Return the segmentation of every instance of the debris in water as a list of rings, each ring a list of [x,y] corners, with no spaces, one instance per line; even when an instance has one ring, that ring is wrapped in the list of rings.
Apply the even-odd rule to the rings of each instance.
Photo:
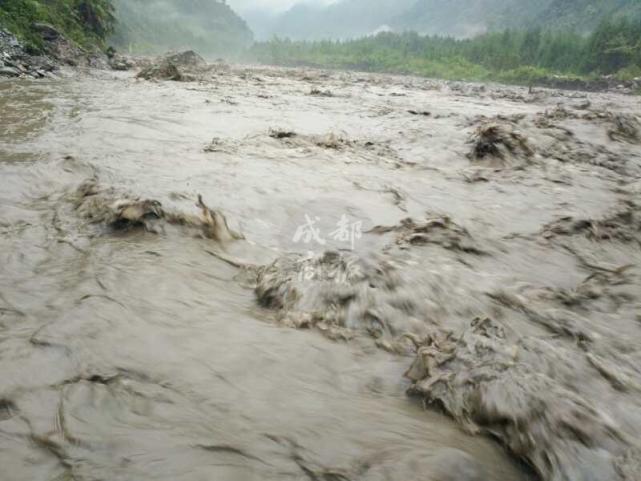
[[[591,473],[600,472],[600,479],[617,479],[615,472],[616,457],[612,453],[629,447],[623,435],[609,418],[605,417],[586,397],[579,395],[571,385],[565,383],[561,369],[572,370],[560,351],[544,341],[531,338],[521,338],[511,342],[502,326],[488,318],[478,318],[460,335],[445,331],[426,340],[417,353],[416,359],[406,375],[413,383],[410,392],[424,397],[427,403],[439,405],[471,433],[484,433],[501,441],[513,454],[533,467],[541,479],[552,481],[576,481],[590,479]]]
[[[407,211],[406,203],[407,201],[407,195],[403,192],[397,188],[392,186],[387,186],[384,190],[385,193],[390,193],[393,197],[393,203],[401,210],[405,212]]]
[[[315,145],[322,148],[330,149],[339,150],[344,147],[352,145],[352,142],[347,138],[340,135],[336,135],[335,133],[330,133],[325,136],[318,138],[314,141]]]
[[[495,123],[483,124],[478,128],[471,141],[474,145],[472,151],[467,155],[471,160],[477,162],[497,162],[502,166],[508,165],[529,164],[535,152],[524,136],[511,128],[510,126]]]
[[[11,418],[17,411],[15,404],[11,401],[7,399],[0,398],[0,422]]]
[[[115,192],[109,189],[101,189],[93,179],[84,183],[77,189],[74,201],[77,211],[91,222],[104,224],[114,229],[123,230],[130,228],[142,227],[153,232],[158,221],[165,216],[160,202],[154,200],[124,197],[118,197]]]
[[[414,335],[422,336],[429,327],[422,317],[422,309],[412,300],[413,296],[407,291],[413,287],[404,284],[394,266],[383,259],[368,261],[351,254],[329,251],[319,256],[309,257],[298,255],[283,256],[267,266],[259,268],[255,292],[259,305],[276,311],[278,320],[281,324],[297,328],[315,328],[331,339],[349,339],[355,331],[362,330],[378,341],[380,347],[397,352],[412,352],[416,343],[412,341]]]
[[[222,139],[215,137],[217,138],[213,138],[209,145],[207,145],[204,149],[205,152],[213,153],[214,152],[223,152],[226,150],[225,147],[225,143]]]
[[[112,227],[144,225],[148,229],[150,226],[149,221],[162,218],[164,214],[160,202],[153,200],[132,200],[122,199],[115,202],[111,207],[117,219],[111,222]]]
[[[122,230],[141,227],[151,232],[158,232],[158,228],[162,229],[163,223],[190,228],[198,229],[205,237],[222,243],[245,238],[241,234],[229,228],[226,217],[220,211],[209,208],[204,202],[200,194],[196,206],[200,208],[201,213],[200,217],[185,213],[165,210],[159,201],[119,195],[114,189],[100,187],[94,179],[81,184],[75,193],[73,199],[77,212],[94,224],[103,224],[113,229]]]
[[[608,131],[608,135],[611,140],[636,144],[641,143],[641,126],[637,117],[633,115],[618,114],[613,116],[612,122],[612,126]]]
[[[408,109],[408,113],[412,114],[410,115],[423,116],[427,117],[431,116],[431,112],[427,111],[409,110]]]
[[[396,243],[402,246],[415,245],[437,244],[447,249],[457,251],[479,255],[485,253],[476,246],[474,240],[466,229],[456,224],[447,216],[442,215],[427,218],[425,221],[416,221],[412,218],[408,218],[401,220],[400,224],[395,226],[375,226],[368,233],[382,234],[393,232],[397,233]]]
[[[198,195],[198,201],[197,206],[201,208],[202,216],[202,230],[205,237],[221,242],[244,239],[242,235],[230,229],[228,225],[226,217],[218,210],[212,210],[204,203],[201,195]]]
[[[287,139],[292,138],[297,136],[296,132],[290,130],[278,129],[270,129],[269,132],[269,136],[276,139]]]
[[[316,88],[312,88],[309,94],[311,96],[325,97],[329,98],[330,97],[334,97],[334,94],[329,90],[323,90]]]
[[[543,236],[548,239],[557,236],[567,236],[582,235],[588,238],[599,241],[608,240],[617,240],[625,242],[638,242],[641,246],[641,222],[640,207],[632,201],[627,201],[622,203],[620,207],[605,218],[597,220],[585,219],[578,219],[571,216],[563,217],[543,227]]]
[[[282,145],[292,148],[308,149],[315,148],[323,149],[329,151],[344,152],[348,151],[352,154],[345,162],[350,163],[357,161],[381,161],[395,165],[397,168],[402,160],[396,151],[390,147],[390,141],[378,142],[367,140],[360,140],[350,139],[345,133],[340,133],[330,132],[326,134],[300,134],[290,130],[271,128],[268,133],[269,137],[282,141]],[[212,148],[217,149],[216,144]]]

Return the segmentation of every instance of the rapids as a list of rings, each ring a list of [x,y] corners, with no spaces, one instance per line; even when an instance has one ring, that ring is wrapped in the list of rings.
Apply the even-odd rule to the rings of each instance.
[[[203,480],[542,481],[639,481],[641,423],[641,163],[640,98],[617,95],[439,82],[409,77],[287,69],[220,66],[198,82],[155,82],[136,79],[133,74],[89,71],[44,81],[0,80],[0,480]]]

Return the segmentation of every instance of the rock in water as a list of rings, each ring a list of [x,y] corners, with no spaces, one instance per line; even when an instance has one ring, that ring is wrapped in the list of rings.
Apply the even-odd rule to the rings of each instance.
[[[109,66],[112,70],[123,71],[127,71],[133,69],[135,66],[135,62],[129,57],[115,53],[109,57],[108,62]]]
[[[136,77],[148,80],[162,80],[185,81],[193,79],[195,74],[203,71],[207,66],[207,62],[198,54],[191,50],[179,53],[165,55],[151,65],[143,69]]]
[[[173,54],[171,54],[165,57],[165,60],[179,67],[185,68],[194,67],[206,67],[207,63],[202,57],[195,52],[191,50]]]

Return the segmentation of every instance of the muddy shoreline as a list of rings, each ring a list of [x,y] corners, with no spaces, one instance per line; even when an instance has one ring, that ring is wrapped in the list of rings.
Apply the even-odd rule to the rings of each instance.
[[[3,180],[1,307],[0,458],[17,480],[69,476],[79,479],[205,479],[213,473],[222,479],[451,480],[637,481],[639,475],[641,295],[641,99],[624,95],[435,81],[413,77],[218,64],[188,72],[190,82],[143,80],[128,72],[89,70],[65,79],[0,81],[0,101],[8,126],[0,135],[0,168]]]

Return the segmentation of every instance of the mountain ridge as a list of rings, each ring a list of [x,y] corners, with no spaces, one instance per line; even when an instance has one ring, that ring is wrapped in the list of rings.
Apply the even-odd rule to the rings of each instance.
[[[317,7],[307,4],[297,4],[284,13],[271,24],[271,34],[298,40],[344,39],[354,38],[371,34],[383,27],[399,32],[410,30],[423,34],[462,37],[469,37],[488,31],[502,30],[508,28],[528,28],[571,29],[581,33],[591,32],[605,17],[616,16],[641,18],[641,0],[399,0],[342,0],[325,7]]]
[[[246,22],[223,1],[215,0],[112,0],[114,4],[116,21],[113,35],[108,40],[118,48],[138,53],[159,53],[167,50],[194,49],[207,56],[213,56],[239,52],[250,45],[253,40],[253,35]]]

